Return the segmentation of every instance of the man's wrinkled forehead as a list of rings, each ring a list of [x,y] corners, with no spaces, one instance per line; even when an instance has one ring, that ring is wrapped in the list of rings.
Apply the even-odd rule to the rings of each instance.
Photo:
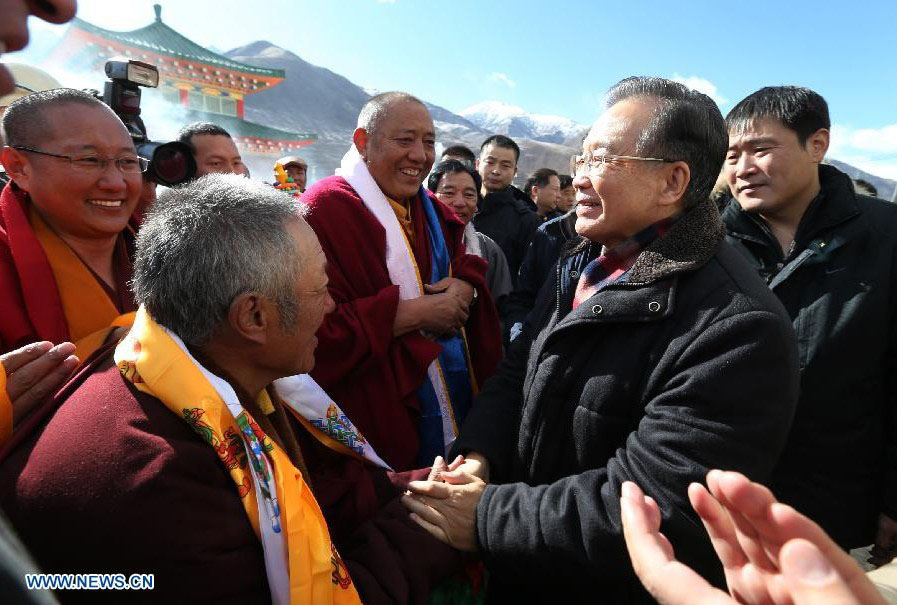
[[[399,136],[403,134],[420,134],[424,136],[435,137],[435,128],[433,120],[426,106],[409,99],[400,99],[388,104],[384,109],[377,130],[390,137]]]
[[[583,151],[597,151],[618,154],[633,153],[639,140],[653,116],[657,104],[655,100],[644,97],[631,97],[622,100],[608,107],[598,118],[583,141]]]

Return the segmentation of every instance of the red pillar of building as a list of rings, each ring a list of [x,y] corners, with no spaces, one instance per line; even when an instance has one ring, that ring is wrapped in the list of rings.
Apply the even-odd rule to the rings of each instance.
[[[180,105],[184,107],[188,107],[188,91],[184,89],[179,89],[179,99]]]
[[[237,106],[237,117],[241,119],[245,118],[244,117],[244,100],[241,98],[236,100]]]

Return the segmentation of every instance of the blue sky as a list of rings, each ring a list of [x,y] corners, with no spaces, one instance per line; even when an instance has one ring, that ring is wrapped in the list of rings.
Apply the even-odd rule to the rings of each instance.
[[[331,69],[359,85],[380,90],[403,89],[456,112],[484,100],[497,100],[524,107],[528,112],[559,115],[587,124],[595,118],[604,91],[618,79],[635,74],[682,78],[715,98],[725,113],[738,99],[767,84],[798,84],[811,87],[828,99],[834,124],[832,156],[883,176],[897,179],[897,0],[845,2],[789,0],[728,3],[699,0],[676,3],[627,0],[621,2],[508,0],[477,1],[471,0],[276,0],[241,2],[230,0],[161,1],[164,21],[196,42],[226,50],[262,38],[291,50],[309,62]],[[108,29],[129,30],[144,26],[153,19],[152,0],[80,0],[78,16]]]

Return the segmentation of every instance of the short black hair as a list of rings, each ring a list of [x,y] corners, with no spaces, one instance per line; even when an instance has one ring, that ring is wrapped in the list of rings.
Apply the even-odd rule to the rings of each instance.
[[[804,145],[811,135],[821,129],[830,129],[831,125],[827,103],[822,96],[808,88],[795,86],[775,86],[761,88],[738,103],[726,116],[726,122],[729,132],[740,132],[751,126],[756,119],[771,118],[776,120],[796,134],[801,145]]]
[[[447,174],[460,173],[465,173],[471,176],[473,180],[478,197],[478,199],[481,186],[481,177],[472,167],[463,162],[453,159],[449,159],[438,163],[428,178],[427,187],[429,190],[435,193],[443,176]]]
[[[43,112],[50,108],[68,104],[76,104],[106,109],[111,115],[115,114],[104,103],[88,93],[80,90],[68,88],[58,88],[29,94],[18,99],[8,106],[0,123],[0,136],[7,146],[27,146],[31,147],[41,144],[50,133],[43,118]]]
[[[533,173],[527,180],[525,184],[524,191],[527,195],[530,195],[530,191],[533,186],[541,188],[545,187],[549,184],[551,176],[559,177],[558,173],[554,170],[549,168],[540,168]]]
[[[488,138],[481,144],[480,150],[481,154],[484,148],[490,145],[501,148],[512,149],[515,154],[515,163],[519,162],[520,154],[520,149],[517,143],[510,138],[504,135],[496,134],[498,135],[493,135]]]
[[[471,166],[474,166],[476,159],[476,155],[471,149],[464,145],[458,144],[446,147],[442,153],[442,157],[448,156],[460,156],[470,163]]]
[[[728,133],[720,111],[715,102],[706,95],[671,80],[653,77],[631,77],[620,81],[609,90],[606,99],[606,108],[631,98],[643,98],[654,104],[652,117],[638,139],[635,152],[643,157],[653,157],[673,161],[684,161],[689,167],[691,174],[689,183],[683,196],[683,208],[688,209],[709,198],[723,163],[728,146]]]
[[[564,174],[559,174],[560,185],[561,189],[565,189],[573,185],[573,176]]]
[[[224,136],[232,138],[229,132],[220,126],[210,122],[194,122],[181,128],[177,137],[178,141],[189,146],[195,154],[195,147],[192,142],[192,137],[200,135],[207,135]]]

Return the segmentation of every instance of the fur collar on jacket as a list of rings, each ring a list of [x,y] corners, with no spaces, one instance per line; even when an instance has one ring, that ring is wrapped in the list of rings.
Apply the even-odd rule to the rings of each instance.
[[[648,284],[678,273],[693,271],[702,266],[715,254],[725,233],[718,209],[714,203],[708,199],[701,202],[682,216],[665,235],[652,242],[638,257],[626,277],[626,284]],[[572,256],[587,249],[591,242],[582,236],[571,238],[562,257]]]

